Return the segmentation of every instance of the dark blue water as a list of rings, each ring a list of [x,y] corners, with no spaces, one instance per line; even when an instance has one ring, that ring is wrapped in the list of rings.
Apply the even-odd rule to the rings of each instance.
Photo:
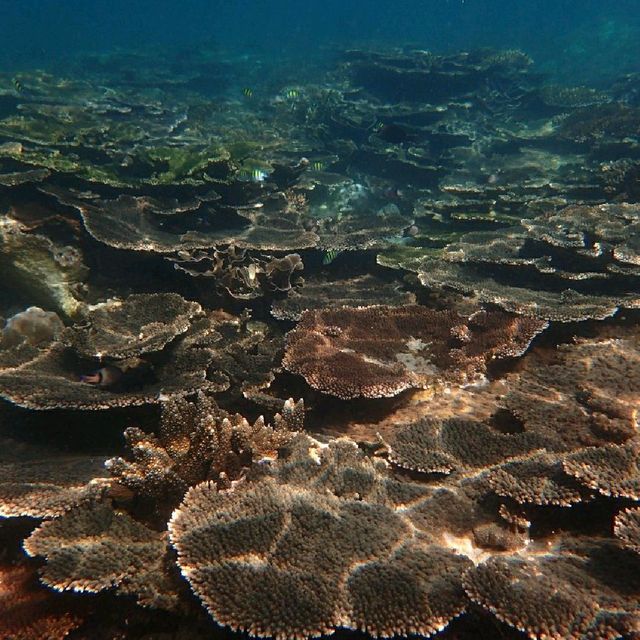
[[[636,0],[401,0],[394,2],[355,0],[331,0],[306,2],[287,0],[242,0],[231,2],[188,0],[181,2],[166,0],[100,0],[93,2],[82,0],[26,0],[19,2],[2,1],[0,64],[7,67],[55,64],[79,52],[153,46],[180,48],[215,42],[224,48],[276,58],[282,54],[289,56],[313,57],[340,47],[370,45],[416,46],[438,52],[487,46],[520,48],[531,55],[541,68],[559,77],[596,83],[604,77],[640,69],[640,3]]]

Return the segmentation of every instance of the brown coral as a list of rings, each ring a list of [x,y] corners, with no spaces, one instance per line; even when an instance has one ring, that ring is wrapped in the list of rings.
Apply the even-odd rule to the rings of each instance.
[[[176,589],[166,571],[166,534],[157,533],[122,512],[114,511],[106,502],[78,507],[55,519],[41,524],[24,543],[25,550],[31,556],[43,556],[48,560],[41,573],[43,582],[58,591],[97,592],[117,586],[120,593],[136,595],[141,604],[154,607],[172,609],[177,606],[178,598]]]
[[[621,512],[616,516],[614,526],[614,533],[626,546],[640,553],[640,508],[627,509]]]
[[[501,312],[481,311],[467,318],[452,311],[440,311],[412,305],[401,307],[377,307],[330,309],[306,312],[297,328],[288,334],[285,356],[283,362],[284,367],[303,376],[312,387],[343,399],[358,397],[386,397],[395,395],[408,388],[425,387],[439,383],[460,383],[480,378],[492,359],[516,356],[524,352],[535,335],[545,328],[545,322],[527,318],[517,318]]]
[[[459,582],[461,572],[471,564],[469,560],[438,544],[452,520],[431,499],[433,492],[424,486],[393,482],[378,466],[364,457],[350,441],[338,440],[323,449],[304,437],[294,444],[292,456],[228,492],[220,492],[209,482],[190,489],[181,507],[174,512],[169,531],[184,575],[216,621],[258,636],[300,638],[330,633],[338,626],[361,629],[374,636],[414,633],[429,635],[441,629],[464,609]],[[422,498],[426,503],[413,518],[410,508]],[[427,516],[438,512],[445,516],[436,521]],[[442,500],[451,504],[451,495]]]
[[[509,459],[543,447],[546,443],[544,439],[536,434],[521,433],[511,434],[503,434],[484,423],[473,420],[452,418],[447,420],[439,420],[425,417],[408,424],[398,424],[395,432],[389,435],[385,441],[390,461],[399,466],[410,469],[425,472],[449,473],[456,470],[480,469],[501,463]]]
[[[73,630],[82,624],[83,618],[78,611],[69,608],[69,601],[61,601],[37,583],[35,569],[29,566],[14,566],[0,565],[0,640],[62,640]]]
[[[558,211],[552,209],[540,215],[522,220],[518,226],[491,232],[468,233],[446,247],[441,254],[444,259],[427,257],[419,269],[420,280],[425,286],[434,287],[448,286],[466,293],[474,293],[480,301],[494,303],[507,310],[562,322],[612,316],[618,307],[633,308],[638,306],[637,283],[640,248],[637,241],[640,219],[640,207],[636,204],[621,203],[596,205],[570,205]]]
[[[11,447],[14,454],[14,462],[0,462],[0,517],[28,516],[41,518],[58,515],[78,504],[95,500],[104,495],[110,485],[104,465],[104,459],[84,456],[42,454],[36,457],[21,455],[20,460],[16,460],[14,443],[3,440],[2,445]]]
[[[563,466],[566,473],[576,478],[583,484],[607,496],[630,498],[636,500],[640,500],[640,447],[637,441],[632,441],[624,445],[611,445],[595,448],[587,448],[568,455],[564,460]]]
[[[533,350],[523,361],[522,372],[509,379],[510,389],[504,399],[504,406],[523,423],[525,430],[533,431],[558,440],[567,448],[623,442],[636,434],[637,390],[640,386],[640,373],[639,342],[637,328],[632,327],[626,330],[620,328],[614,337],[604,331],[600,337],[592,339],[580,339],[552,350]]]
[[[125,329],[121,340],[114,334],[109,341],[99,338],[97,344],[91,337],[91,331],[85,327],[70,328],[65,333],[65,339],[70,343],[76,338],[80,344],[92,348],[99,345],[116,350],[143,349],[154,343],[160,344],[176,331],[183,332],[164,347],[161,354],[146,354],[125,360],[111,359],[105,362],[83,358],[58,340],[37,349],[21,350],[10,349],[0,355],[0,361],[5,358],[9,363],[0,370],[0,395],[18,405],[36,409],[70,408],[95,410],[160,402],[164,399],[201,390],[218,391],[228,388],[230,380],[223,372],[209,368],[214,356],[216,343],[223,337],[215,330],[220,321],[216,314],[188,322],[184,316],[175,326],[164,328],[156,327],[156,337],[147,342]],[[100,380],[105,369],[115,372],[112,385],[101,384]],[[163,300],[162,294],[154,294],[153,301]],[[186,331],[181,324],[187,323]]]
[[[547,640],[586,640],[590,638],[608,638],[635,637],[640,630],[640,609],[637,604],[640,593],[640,562],[633,552],[623,550],[614,542],[595,539],[567,539],[555,545],[541,548],[538,553],[531,553],[523,557],[513,556],[495,557],[468,571],[464,577],[465,588],[470,598],[504,622],[526,633],[532,638],[543,638]]]
[[[304,266],[299,254],[289,254],[279,258],[269,255],[251,253],[247,250],[231,245],[225,249],[181,251],[176,257],[167,258],[173,262],[176,269],[195,277],[207,277],[213,279],[218,290],[224,292],[233,298],[247,300],[278,291],[285,292],[300,286],[303,282],[299,272],[303,271]]]
[[[93,306],[84,314],[82,325],[67,331],[64,340],[80,356],[89,357],[121,359],[161,350],[173,339],[187,331],[193,318],[203,312],[198,303],[188,301],[173,293],[155,293],[153,294],[134,294],[123,300],[113,300]]]
[[[573,478],[564,472],[562,464],[562,456],[542,451],[508,461],[482,473],[475,480],[481,487],[484,483],[496,494],[514,499],[517,503],[528,503],[542,505],[557,505],[566,506],[582,502],[589,498],[590,493]]]
[[[307,279],[302,287],[295,291],[291,291],[285,299],[273,301],[271,310],[272,315],[278,319],[294,320],[299,321],[303,312],[312,309],[319,309],[327,307],[356,307],[383,304],[389,306],[398,306],[415,303],[415,295],[401,290],[398,283],[390,283],[370,275],[365,275],[346,279],[334,280]]]
[[[213,480],[223,487],[239,477],[243,469],[265,456],[275,455],[276,451],[287,444],[302,426],[304,411],[302,402],[287,401],[282,415],[276,415],[274,426],[266,425],[262,417],[252,425],[240,415],[232,415],[221,409],[211,397],[198,393],[194,403],[180,397],[163,403],[158,435],[148,434],[132,426],[125,431],[125,437],[133,455],[133,462],[118,457],[107,460],[107,467],[117,481],[139,495],[156,500],[159,509],[170,512],[179,502],[188,488],[204,480]]]

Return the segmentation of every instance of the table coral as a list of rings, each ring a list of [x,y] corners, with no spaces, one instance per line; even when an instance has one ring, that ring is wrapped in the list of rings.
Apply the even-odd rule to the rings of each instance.
[[[297,328],[288,334],[283,364],[285,368],[304,377],[310,386],[343,399],[359,397],[387,397],[396,395],[406,389],[448,383],[462,383],[480,379],[492,360],[520,355],[527,349],[532,339],[546,327],[545,322],[529,318],[519,318],[499,312],[481,311],[466,318],[453,311],[440,311],[414,305],[399,307],[376,306],[353,309],[346,308],[309,311],[304,314]]]

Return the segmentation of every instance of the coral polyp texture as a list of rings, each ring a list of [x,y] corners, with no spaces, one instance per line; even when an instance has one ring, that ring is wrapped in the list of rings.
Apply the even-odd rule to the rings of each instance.
[[[440,383],[462,383],[481,378],[491,360],[517,356],[526,351],[532,339],[546,327],[546,322],[528,318],[519,318],[500,312],[481,311],[467,318],[453,311],[440,311],[414,305],[400,307],[373,306],[364,308],[310,311],[303,314],[299,325],[287,335],[283,364],[288,370],[303,376],[312,387],[343,399],[362,397],[372,398],[393,396],[408,388],[423,387]]]
[[[526,431],[533,431],[560,440],[565,447],[599,445],[611,442],[622,443],[637,435],[637,390],[640,383],[640,367],[638,335],[636,326],[625,330],[621,329],[615,338],[605,330],[600,337],[578,339],[572,344],[561,345],[554,349],[533,350],[524,361],[521,371],[513,376],[510,388],[503,400],[503,406],[522,422]]]
[[[256,636],[283,638],[317,636],[331,632],[337,627],[359,628],[375,636],[414,633],[429,635],[441,629],[466,608],[460,582],[461,573],[472,564],[468,559],[438,544],[439,532],[411,515],[411,505],[421,499],[429,501],[433,492],[419,485],[397,483],[385,474],[384,468],[361,455],[353,442],[337,440],[324,449],[302,435],[294,446],[293,455],[229,491],[219,492],[213,483],[202,483],[189,491],[182,505],[174,512],[169,528],[183,574],[216,621]]]
[[[136,595],[140,603],[155,607],[174,608],[178,601],[175,589],[165,571],[166,535],[156,532],[122,512],[115,511],[107,503],[79,506],[60,518],[41,524],[24,543],[25,551],[32,556],[43,556],[47,561],[42,573],[43,582],[57,591],[72,590],[78,592],[96,592],[118,586],[118,592]]]
[[[62,640],[83,623],[83,613],[70,607],[68,600],[62,602],[37,582],[35,569],[29,566],[19,565],[14,566],[3,564],[0,568],[0,610],[2,614],[0,621],[0,639],[38,640],[44,638],[51,640]]]
[[[148,352],[161,351],[169,342],[189,329],[192,319],[203,312],[198,303],[188,301],[176,294],[135,294],[122,301],[116,300],[93,307],[84,314],[82,328],[70,331],[66,341],[80,357],[93,357],[123,359]]]
[[[589,538],[582,540],[562,540],[527,557],[511,556],[496,557],[468,571],[464,577],[465,589],[472,600],[495,615],[500,620],[534,638],[582,640],[589,638],[613,638],[634,637],[640,628],[640,609],[637,604],[640,591],[639,557],[610,541]]]
[[[502,434],[487,424],[475,420],[451,418],[445,421],[424,417],[409,424],[397,424],[397,429],[385,444],[388,450],[389,460],[398,466],[427,473],[449,473],[456,470],[482,469],[502,462],[509,458],[521,456],[534,450],[542,448],[550,444],[535,433]]]
[[[618,514],[615,519],[614,533],[623,543],[626,546],[640,553],[640,509],[636,508],[627,509]]]

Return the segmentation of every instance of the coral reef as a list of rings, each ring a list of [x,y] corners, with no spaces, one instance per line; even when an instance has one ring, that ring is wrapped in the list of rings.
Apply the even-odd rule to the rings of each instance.
[[[552,350],[533,350],[524,361],[522,370],[513,376],[510,388],[503,400],[503,406],[524,424],[525,429],[560,439],[567,448],[626,441],[637,434],[636,418],[637,396],[636,392],[640,374],[638,355],[637,328],[625,331],[621,329],[615,339],[603,331],[601,337],[577,339],[573,344],[566,344]]]
[[[607,88],[549,84],[523,52],[486,49],[440,55],[418,50],[346,50],[321,70],[305,59],[273,69],[257,54],[242,56],[205,44],[174,54],[158,51],[88,54],[59,75],[41,70],[0,71],[0,459],[0,638],[205,638],[219,635],[218,623],[257,637],[304,638],[346,630],[383,638],[398,635],[595,640],[640,635],[639,578],[640,201],[638,79],[633,73]],[[44,587],[34,583],[37,562]]]
[[[400,306],[415,303],[415,295],[401,290],[398,284],[389,283],[369,275],[365,275],[346,279],[332,280],[317,279],[305,281],[304,286],[282,299],[273,302],[271,308],[272,315],[279,320],[290,320],[299,321],[304,312],[311,309],[321,309],[327,307],[357,307],[377,305],[395,305]]]
[[[527,349],[532,339],[546,327],[546,323],[535,319],[519,318],[498,312],[481,311],[467,318],[452,311],[439,311],[417,306],[389,307],[375,306],[366,308],[311,311],[304,313],[298,327],[288,334],[283,366],[290,371],[301,374],[312,387],[341,398],[393,396],[408,388],[435,385],[439,383],[461,383],[478,379],[485,372],[487,363],[495,359],[518,356]]]
[[[82,326],[67,332],[62,341],[70,347],[81,357],[90,357],[118,359],[133,357],[149,352],[160,351],[171,341],[188,330],[194,317],[201,314],[202,310],[198,303],[187,301],[177,294],[134,294],[123,300],[115,300],[91,307],[82,317]]]
[[[616,536],[628,547],[640,553],[640,509],[628,509],[622,512],[616,517],[614,531]]]
[[[638,580],[638,558],[609,541],[596,539],[576,540],[559,540],[554,545],[526,558],[512,556],[494,558],[468,571],[464,576],[465,589],[473,601],[490,611],[501,620],[533,637],[539,637],[577,640],[591,637],[604,638],[631,637],[637,633],[640,623],[637,601],[640,584]]]
[[[395,483],[377,466],[362,456],[352,442],[338,440],[310,456],[312,444],[306,438],[296,443],[294,455],[266,472],[265,476],[227,493],[218,493],[210,482],[191,489],[170,522],[171,539],[178,551],[180,568],[213,617],[222,624],[249,631],[253,635],[281,638],[317,636],[342,626],[365,630],[375,636],[411,633],[428,635],[440,629],[465,609],[459,577],[471,561],[435,543],[438,534],[412,515],[408,506],[421,495],[428,500],[430,491],[417,485]]]
[[[38,640],[45,638],[52,640],[62,640],[83,623],[83,616],[77,607],[70,610],[69,600],[62,602],[54,597],[37,583],[34,569],[28,566],[16,566],[0,565],[0,610],[2,614],[0,621],[0,639]]]
[[[43,583],[57,590],[73,590],[77,592],[96,592],[116,586],[123,593],[135,595],[142,605],[171,609],[178,605],[178,596],[164,569],[167,550],[166,535],[155,532],[122,512],[115,511],[105,503],[78,507],[59,518],[44,523],[38,527],[24,543],[25,551],[32,556],[43,556],[48,560],[42,572]]]
[[[189,487],[208,479],[222,486],[228,486],[233,480],[237,480],[244,469],[266,456],[275,456],[277,451],[288,443],[302,426],[304,411],[302,401],[295,403],[291,400],[286,401],[282,415],[277,413],[273,426],[266,424],[262,417],[251,424],[239,414],[232,415],[219,408],[213,399],[200,392],[193,403],[180,397],[163,403],[158,434],[146,434],[138,428],[130,427],[125,431],[125,438],[135,460],[112,458],[105,465],[117,481],[138,495],[151,498],[166,511],[170,512],[180,501]]]

